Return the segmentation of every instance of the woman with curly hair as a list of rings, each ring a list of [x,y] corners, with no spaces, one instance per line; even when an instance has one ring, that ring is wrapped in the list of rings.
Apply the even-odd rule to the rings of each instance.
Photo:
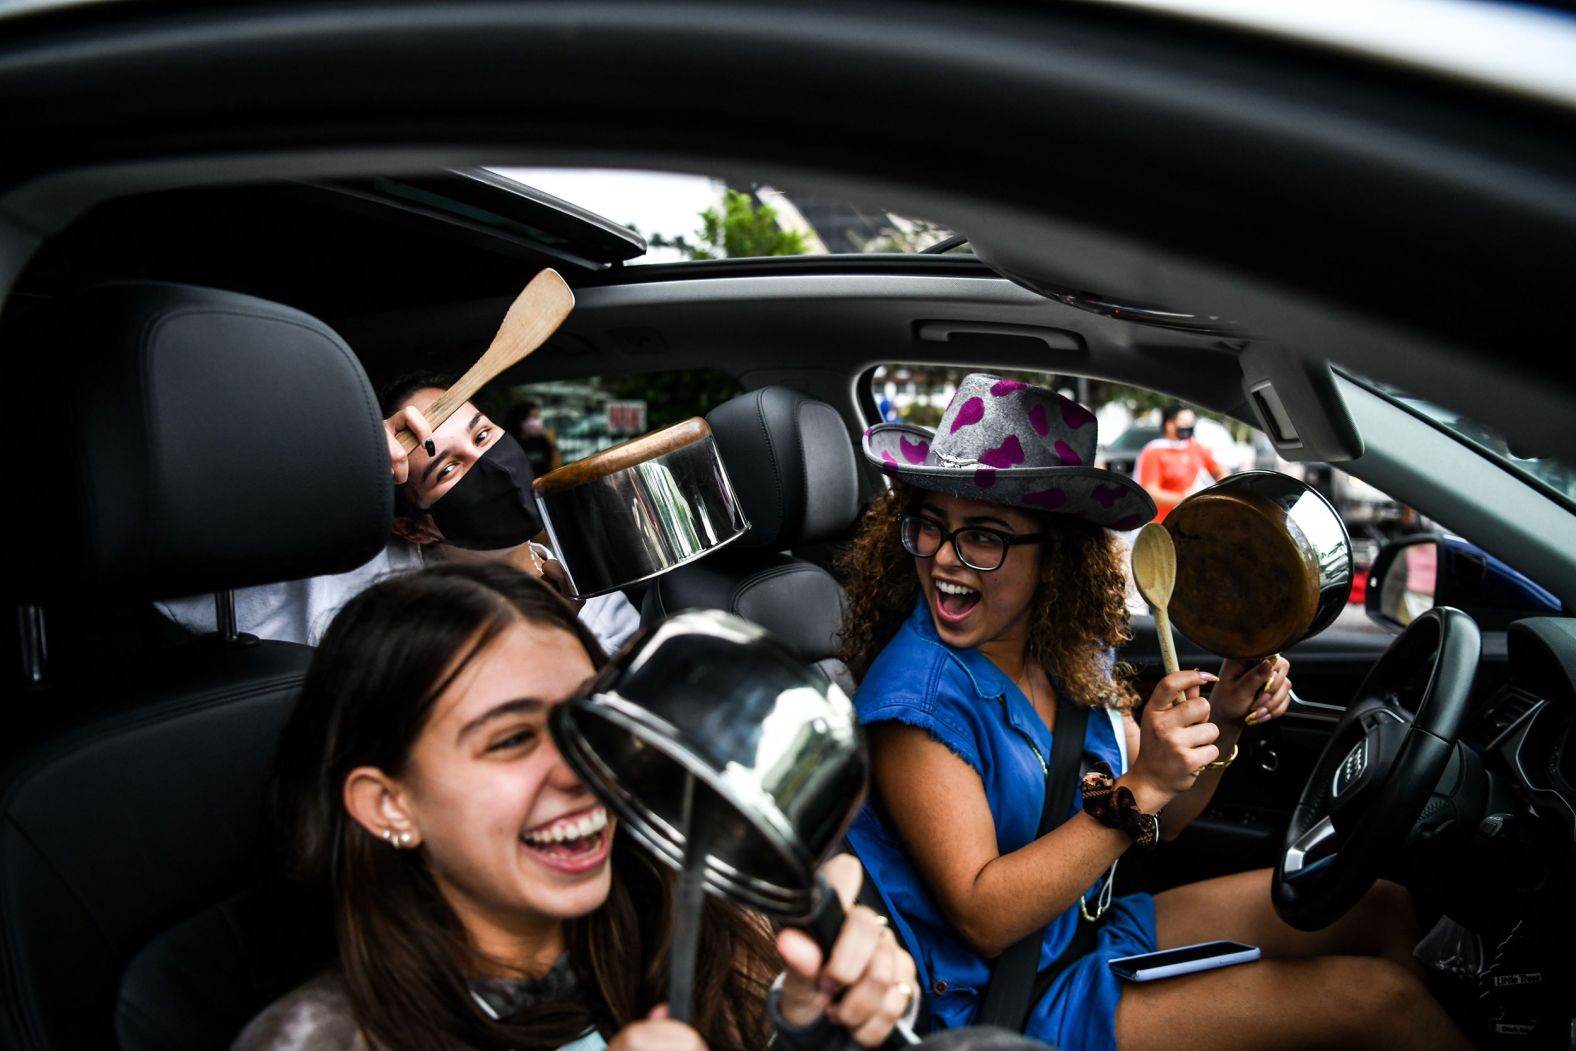
[[[1017,943],[1029,982],[1026,1033],[1064,1049],[1174,1047],[1463,1046],[1463,1040],[1412,969],[1415,923],[1404,890],[1381,882],[1351,913],[1323,932],[1296,932],[1272,911],[1268,871],[1236,874],[1151,895],[1112,896],[1116,862],[1131,847],[1174,836],[1206,806],[1245,726],[1278,718],[1289,706],[1288,661],[1224,662],[1218,675],[1187,669],[1163,677],[1144,706],[1114,665],[1114,650],[1128,638],[1122,547],[1116,534],[1152,519],[1154,502],[1131,478],[1091,467],[1097,432],[1092,412],[1050,390],[981,373],[965,377],[935,431],[889,423],[867,430],[863,454],[895,479],[868,511],[842,566],[849,597],[842,656],[861,681],[855,704],[873,746],[873,793],[848,836],[918,964],[933,1022],[950,1029],[977,1021],[995,959]],[[1123,986],[1106,964],[1113,958],[1216,939],[1236,939],[1262,948],[1257,963]]]

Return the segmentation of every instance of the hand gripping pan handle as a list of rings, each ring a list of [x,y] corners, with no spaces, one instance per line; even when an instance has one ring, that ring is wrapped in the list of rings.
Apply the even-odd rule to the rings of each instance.
[[[814,895],[815,906],[809,916],[800,921],[790,921],[789,925],[805,931],[810,935],[822,952],[823,960],[829,956],[846,919],[846,913],[836,893],[824,878],[817,874]],[[919,1038],[904,1019],[899,1021],[884,1046],[889,1049],[910,1046],[919,1043]],[[914,996],[921,995],[916,989]]]

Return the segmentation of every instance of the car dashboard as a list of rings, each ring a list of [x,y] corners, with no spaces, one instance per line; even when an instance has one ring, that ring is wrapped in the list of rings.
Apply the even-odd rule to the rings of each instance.
[[[1492,761],[1511,778],[1524,802],[1542,821],[1559,828],[1566,847],[1576,853],[1576,620],[1548,617],[1518,621],[1508,631],[1510,680],[1487,701],[1479,728],[1493,733],[1486,746]]]

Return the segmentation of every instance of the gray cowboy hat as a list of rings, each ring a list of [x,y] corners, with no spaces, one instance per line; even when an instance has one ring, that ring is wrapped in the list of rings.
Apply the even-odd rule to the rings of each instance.
[[[1097,444],[1096,418],[1089,409],[1049,389],[984,373],[971,373],[963,379],[935,431],[906,423],[883,424],[867,429],[862,443],[865,457],[894,477],[912,485],[965,498],[1070,516],[1115,530],[1131,530],[1153,519],[1157,508],[1148,493],[1130,477],[1092,466]]]

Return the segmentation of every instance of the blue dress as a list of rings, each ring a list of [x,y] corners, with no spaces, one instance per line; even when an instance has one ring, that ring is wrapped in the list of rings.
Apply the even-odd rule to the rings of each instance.
[[[923,728],[979,773],[995,821],[999,853],[1008,854],[1035,840],[1046,792],[1043,759],[1051,755],[1052,734],[1017,685],[978,650],[950,648],[937,637],[928,607],[921,598],[914,613],[874,662],[854,697],[861,725],[892,721]],[[972,1023],[992,966],[958,938],[873,802],[865,803],[848,837],[882,896],[892,920],[913,953],[934,1023],[951,1029]],[[1101,923],[1096,949],[1067,966],[1029,1013],[1026,1034],[1068,1051],[1115,1049],[1114,1015],[1121,988],[1106,961],[1156,949],[1153,899],[1145,893],[1114,898]],[[1096,708],[1088,719],[1083,748],[1084,761],[1102,760],[1117,772],[1125,771],[1126,748],[1118,717]],[[1081,920],[1076,902],[1045,928],[1038,967],[1043,969],[1058,957]],[[1104,879],[1084,894],[1092,912]],[[1072,807],[1081,807],[1075,791]]]

